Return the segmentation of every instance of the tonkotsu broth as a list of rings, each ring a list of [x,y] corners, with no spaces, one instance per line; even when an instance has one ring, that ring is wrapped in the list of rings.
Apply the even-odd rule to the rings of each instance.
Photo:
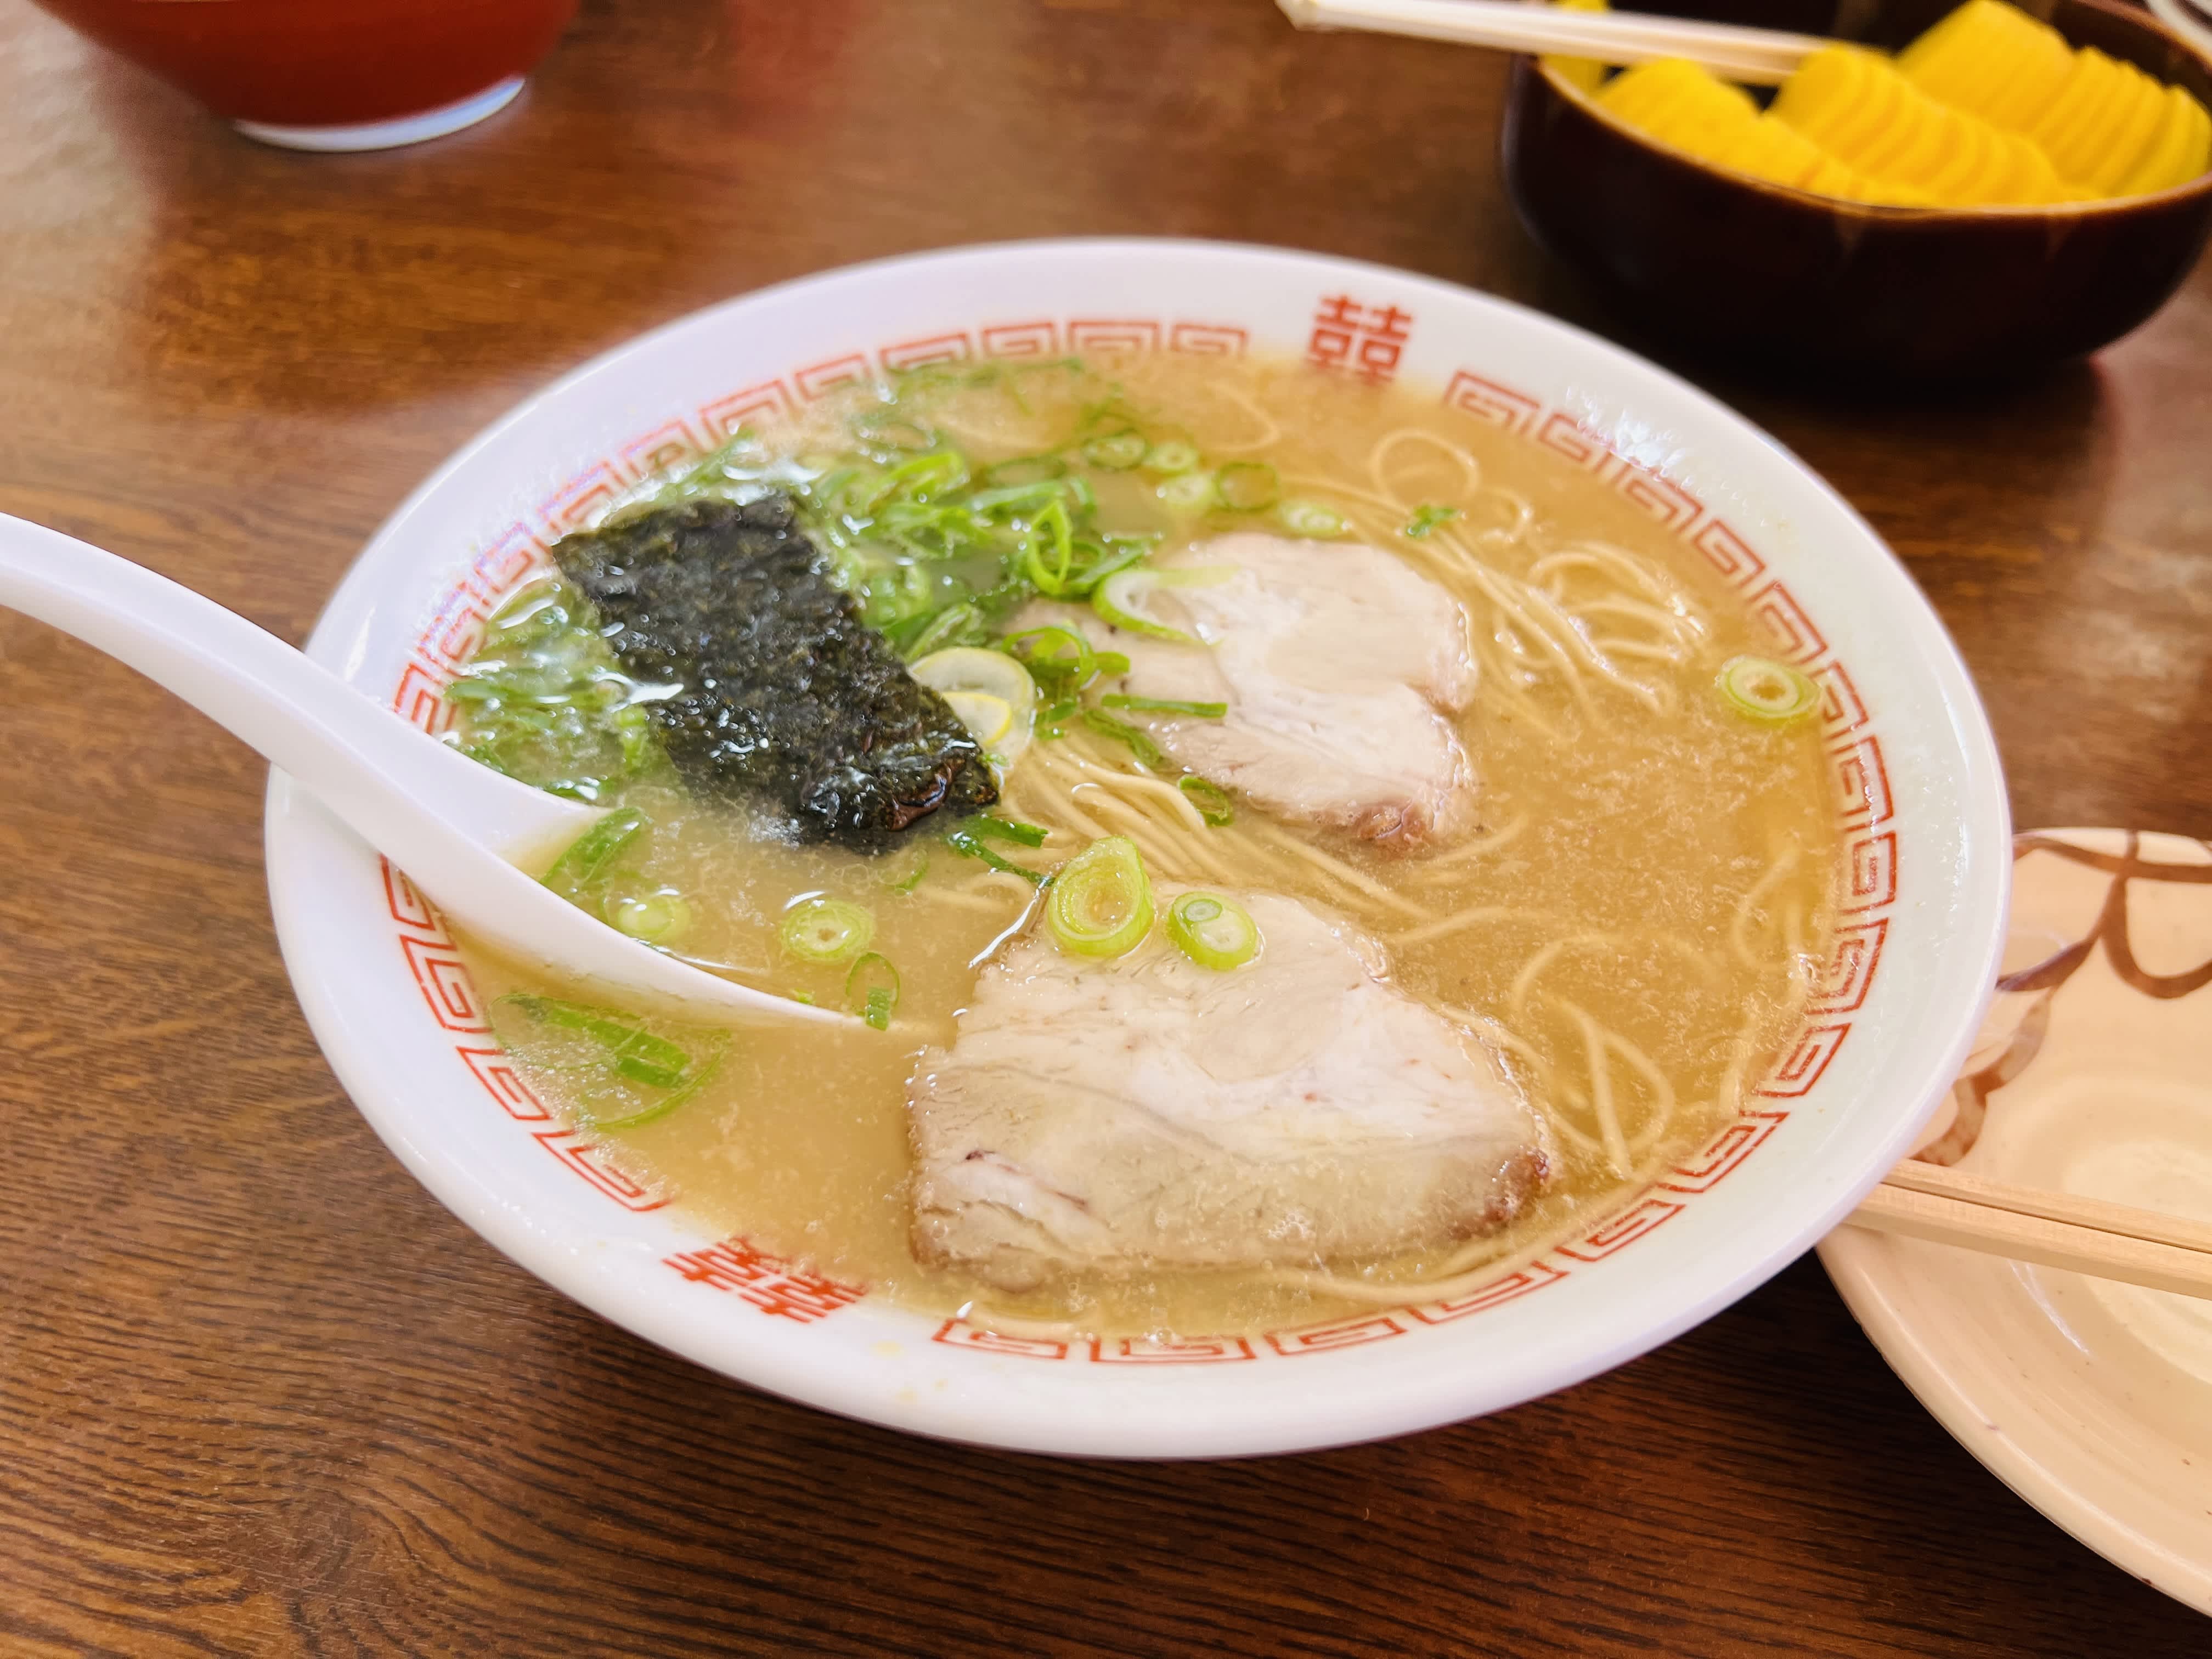
[[[603,1139],[629,1172],[675,1197],[702,1225],[921,1307],[1009,1328],[1194,1334],[1237,1332],[1435,1294],[1436,1277],[1489,1272],[1590,1222],[1731,1115],[1794,1026],[1814,963],[1826,957],[1839,843],[1814,719],[1773,724],[1747,717],[1717,692],[1720,665],[1768,646],[1702,560],[1632,503],[1554,454],[1413,390],[1378,390],[1289,365],[1156,355],[903,381],[898,402],[981,463],[1060,446],[1088,408],[1110,395],[1196,446],[1208,463],[1272,462],[1285,495],[1337,510],[1358,538],[1403,556],[1467,604],[1483,683],[1462,732],[1481,781],[1480,833],[1403,857],[1242,810],[1229,827],[1146,826],[1095,788],[1085,817],[1139,840],[1152,877],[1285,891],[1347,915],[1386,944],[1396,983],[1492,1040],[1554,1130],[1558,1176],[1507,1235],[1364,1263],[1283,1260],[1264,1272],[1073,1276],[1050,1293],[1016,1298],[957,1273],[920,1267],[908,1251],[907,1080],[924,1042],[947,1042],[992,942],[1022,922],[1035,890],[946,848],[927,822],[905,839],[929,861],[910,894],[891,886],[915,867],[908,844],[880,857],[761,840],[732,811],[690,802],[664,772],[626,789],[654,827],[623,883],[683,893],[692,919],[671,948],[761,985],[839,1003],[847,967],[809,968],[780,949],[777,927],[794,896],[817,892],[866,906],[903,988],[890,1032],[738,1031],[711,1085],[669,1116]],[[996,812],[1054,830],[1043,848],[994,845],[1016,860],[1048,869],[1091,838],[1066,827],[1077,763],[1133,775],[1131,751],[1079,726],[1019,759]],[[1103,521],[1164,532],[1163,550],[1236,528],[1283,529],[1270,514],[1180,514],[1158,500],[1157,477],[1091,471]],[[775,453],[799,457],[846,447],[848,422],[883,393],[863,388],[815,406],[803,423],[761,434]],[[487,998],[538,988],[474,949],[466,952]],[[564,1109],[562,1077],[535,1073],[543,1097]],[[1566,616],[1595,653],[1559,631]]]

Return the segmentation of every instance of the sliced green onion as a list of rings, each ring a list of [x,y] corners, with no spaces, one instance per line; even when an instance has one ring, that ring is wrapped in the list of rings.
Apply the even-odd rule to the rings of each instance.
[[[1011,459],[986,467],[980,476],[981,482],[990,487],[1028,484],[1061,478],[1068,471],[1066,462],[1055,455],[1042,454]]]
[[[1228,971],[1250,962],[1256,956],[1261,941],[1258,928],[1247,911],[1218,894],[1192,891],[1178,896],[1170,907],[1167,927],[1170,937],[1184,955],[1200,966],[1216,971]]]
[[[1416,508],[1412,518],[1403,528],[1402,533],[1409,538],[1418,538],[1425,537],[1442,525],[1463,516],[1462,509],[1448,505],[1424,504]]]
[[[1077,956],[1120,957],[1137,946],[1149,932],[1154,915],[1150,884],[1137,847],[1127,838],[1115,836],[1095,842],[1055,874],[1047,905],[1047,922],[1060,948]]]
[[[1142,465],[1147,471],[1164,476],[1171,476],[1190,472],[1199,466],[1200,454],[1194,446],[1184,441],[1171,440],[1153,445],[1143,455]]]
[[[860,443],[878,450],[912,455],[937,448],[939,435],[928,428],[896,412],[886,411],[864,413],[854,418],[850,428]]]
[[[1153,698],[1119,694],[1108,694],[1100,700],[1108,708],[1214,719],[1224,718],[1228,704],[1218,702],[1194,702]]]
[[[913,856],[908,867],[896,875],[885,875],[880,878],[884,885],[902,895],[910,895],[926,877],[929,866],[927,849],[923,846],[916,846],[912,849]]]
[[[596,1132],[620,1131],[636,1128],[666,1117],[703,1090],[717,1073],[723,1056],[719,1050],[704,1060],[688,1080],[677,1085],[667,1095],[636,1111],[612,1117],[581,1113],[577,1117],[580,1126]]]
[[[605,815],[562,852],[542,879],[544,885],[573,899],[586,893],[605,879],[611,866],[646,830],[650,821],[635,808],[622,808]]]
[[[638,704],[629,704],[617,710],[611,722],[619,746],[625,773],[634,775],[643,771],[653,758],[653,738],[647,710]]]
[[[1124,653],[1110,651],[1099,651],[1095,653],[1095,662],[1097,674],[1103,678],[1112,678],[1125,674],[1129,671],[1131,665],[1129,658]]]
[[[1036,735],[1045,740],[1057,740],[1064,737],[1066,724],[1077,716],[1081,706],[1079,699],[1073,696],[1054,700],[1041,708],[1036,717]]]
[[[1156,769],[1164,765],[1165,755],[1148,735],[1138,728],[1097,708],[1085,708],[1079,714],[1084,724],[1094,730],[1127,746],[1139,763]]]
[[[1006,635],[999,641],[999,648],[1016,659],[1038,683],[1053,685],[1069,680],[1079,690],[1096,674],[1096,658],[1091,645],[1078,630],[1054,623]]]
[[[883,476],[871,498],[871,505],[883,504],[897,496],[903,502],[925,506],[936,495],[960,489],[969,482],[971,472],[965,457],[956,449],[933,449],[890,468]]]
[[[1242,461],[1224,464],[1215,476],[1215,495],[1219,505],[1229,510],[1242,513],[1261,511],[1275,505],[1279,495],[1279,482],[1276,469],[1268,463]]]
[[[1106,471],[1126,471],[1136,466],[1146,457],[1148,447],[1144,437],[1132,427],[1092,438],[1084,444],[1081,453],[1089,464]]]
[[[624,934],[651,945],[678,936],[689,927],[692,915],[686,900],[675,892],[659,892],[640,896],[624,896],[611,901],[607,908],[608,920]]]
[[[959,854],[977,860],[994,870],[1022,877],[1040,887],[1048,880],[1045,874],[1015,863],[1005,858],[985,844],[982,839],[970,830],[961,828],[948,832],[944,838],[946,844]]]
[[[848,960],[865,950],[874,936],[875,924],[872,913],[863,906],[843,900],[817,896],[801,900],[787,909],[778,934],[786,951],[808,963],[830,964]]]
[[[1746,655],[1731,659],[1721,669],[1717,683],[1723,698],[1738,711],[1753,719],[1777,723],[1794,720],[1813,711],[1820,702],[1820,690],[1813,680],[1796,668],[1764,659]]]
[[[1181,644],[1202,645],[1197,635],[1157,621],[1145,608],[1148,596],[1157,589],[1219,585],[1232,579],[1237,571],[1231,566],[1170,569],[1137,568],[1115,573],[1099,586],[1091,597],[1092,610],[1111,626]]]
[[[1049,833],[1042,827],[1001,818],[986,813],[969,820],[969,827],[980,836],[1012,842],[1030,848],[1042,847]]]
[[[1106,579],[1141,562],[1150,550],[1150,543],[1125,540],[1112,548],[1097,548],[1097,556],[1080,565],[1067,583],[1066,598],[1086,598]]]
[[[1061,479],[1046,478],[1025,483],[1017,483],[980,491],[971,495],[964,506],[972,514],[1006,517],[1042,508],[1048,503],[1065,498],[1066,488]]]
[[[1332,538],[1344,536],[1350,528],[1348,520],[1333,509],[1310,500],[1284,500],[1276,508],[1279,520],[1293,535],[1310,538]]]
[[[680,1046],[596,1007],[525,993],[513,993],[498,1000],[500,1004],[517,1009],[538,1024],[573,1032],[588,1040],[618,1072],[632,1079],[655,1086],[666,1086],[683,1079],[689,1070],[689,1055]],[[556,1063],[547,1069],[573,1069]]]
[[[1073,527],[1065,502],[1056,499],[1036,516],[1025,541],[1024,564],[1029,576],[1042,593],[1057,597],[1065,592],[1073,568]]]
[[[1212,504],[1216,486],[1212,474],[1203,472],[1185,472],[1170,477],[1158,487],[1156,493],[1158,499],[1171,510],[1188,513],[1201,512]]]
[[[1215,828],[1224,827],[1235,821],[1234,802],[1227,791],[1210,780],[1195,775],[1188,775],[1178,781],[1177,787],[1192,802],[1206,824]]]
[[[845,993],[847,1008],[860,1015],[866,1023],[878,1031],[886,1030],[901,994],[901,976],[886,957],[872,951],[857,958],[847,977]]]
[[[683,1046],[599,1008],[518,992],[500,998],[493,1004],[495,1029],[501,1045],[529,1063],[550,1071],[599,1073],[603,1087],[627,1084],[670,1091],[638,1107],[635,1094],[629,1094],[615,1115],[594,1109],[593,1089],[586,1088],[576,1117],[580,1127],[599,1131],[632,1128],[665,1116],[693,1097],[715,1075],[730,1037],[726,1031],[702,1032],[708,1052],[698,1060]],[[509,1009],[521,1013],[535,1029],[525,1035],[501,1029],[501,1015]],[[539,1039],[547,1030],[573,1034],[564,1048],[549,1050]]]
[[[984,620],[975,604],[962,600],[947,605],[904,642],[902,654],[917,660],[942,650],[966,645],[984,635]]]

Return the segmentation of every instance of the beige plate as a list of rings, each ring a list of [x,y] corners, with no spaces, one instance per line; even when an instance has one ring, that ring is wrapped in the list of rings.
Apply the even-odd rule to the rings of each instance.
[[[2017,836],[2010,934],[1997,998],[1973,1054],[1918,1155],[1990,1176],[2212,1220],[2212,844],[2169,835],[2094,830],[2037,832]],[[1917,1396],[1974,1455],[2046,1516],[2115,1563],[2198,1610],[2212,1613],[2212,1303],[1843,1226],[1819,1246],[1824,1264],[1863,1328]]]

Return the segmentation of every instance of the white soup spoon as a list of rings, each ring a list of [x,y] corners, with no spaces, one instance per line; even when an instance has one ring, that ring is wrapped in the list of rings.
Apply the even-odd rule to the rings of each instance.
[[[268,632],[197,593],[113,554],[36,525],[0,514],[0,602],[69,633],[135,668],[228,728],[314,795],[337,818],[392,860],[465,935],[523,968],[570,984],[588,984],[616,1001],[720,1022],[840,1024],[851,1017],[722,979],[629,938],[565,900],[509,860],[544,854],[586,831],[604,813],[507,778],[414,727]]]

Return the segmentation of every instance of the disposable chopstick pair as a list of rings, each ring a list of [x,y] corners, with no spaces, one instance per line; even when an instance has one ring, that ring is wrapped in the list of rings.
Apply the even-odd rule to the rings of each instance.
[[[1302,29],[1341,29],[1392,33],[1521,52],[1591,58],[1612,64],[1628,64],[1664,57],[1687,58],[1731,80],[1751,84],[1780,84],[1813,50],[1828,43],[1819,37],[1642,15],[1578,12],[1521,0],[1277,0],[1280,10]]]
[[[2212,1298],[2212,1224],[2086,1197],[1996,1182],[1950,1168],[1910,1160],[1894,1169],[1850,1218],[1847,1224],[1948,1244],[2162,1291]]]

